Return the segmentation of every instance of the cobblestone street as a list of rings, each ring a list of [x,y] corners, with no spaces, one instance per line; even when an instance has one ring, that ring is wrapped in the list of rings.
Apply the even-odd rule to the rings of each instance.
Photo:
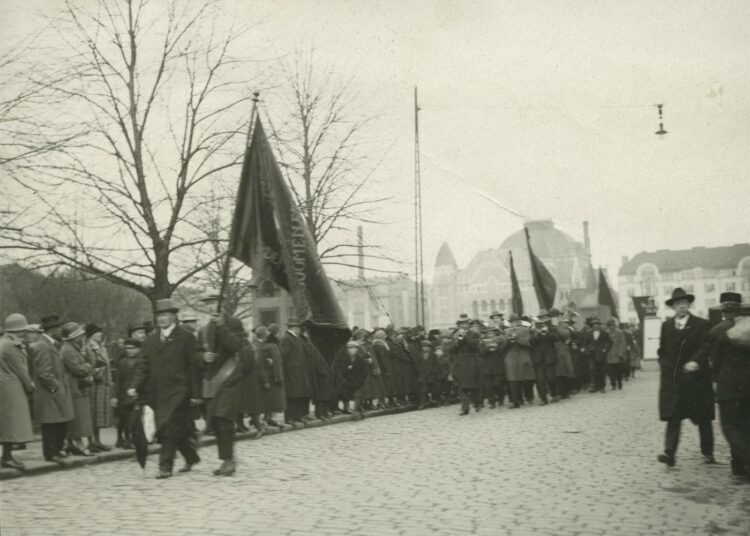
[[[217,465],[214,449],[202,448],[203,461],[194,472],[162,481],[153,479],[156,457],[151,457],[144,474],[134,461],[120,461],[2,482],[2,535],[113,534],[312,535],[471,534],[494,535],[637,535],[750,534],[750,487],[731,484],[726,444],[716,423],[718,467],[702,465],[695,427],[685,424],[676,468],[669,470],[656,461],[664,431],[656,416],[657,373],[648,371],[616,393],[579,395],[573,399],[545,407],[488,410],[459,418],[457,406],[383,417],[267,437],[259,441],[243,441],[237,444],[238,474],[230,478],[216,478],[210,473]]]

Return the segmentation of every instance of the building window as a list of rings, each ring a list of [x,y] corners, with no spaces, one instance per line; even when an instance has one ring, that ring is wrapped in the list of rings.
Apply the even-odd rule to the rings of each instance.
[[[687,285],[684,286],[685,291],[689,293],[693,293],[694,289],[693,285],[691,284]]]
[[[663,292],[665,296],[670,296],[672,292],[673,288],[670,286],[664,286],[663,288]]]
[[[272,281],[266,280],[261,283],[260,288],[261,297],[270,298],[275,296],[275,287]]]
[[[734,282],[729,282],[725,284],[725,290],[729,292],[734,292],[736,289],[736,283]]]
[[[475,299],[472,304],[472,310],[473,316],[474,318],[478,318],[479,314],[479,305],[477,301]]]
[[[706,283],[704,288],[706,293],[710,293],[715,292],[715,285],[712,283]]]
[[[492,312],[498,311],[497,310],[497,303],[495,299],[490,300],[490,304]]]
[[[500,300],[499,298],[499,310],[501,311],[505,310],[506,305],[505,304],[505,300],[501,298]]]
[[[487,313],[488,306],[488,302],[486,300],[482,300],[481,305],[481,309],[482,313]]]

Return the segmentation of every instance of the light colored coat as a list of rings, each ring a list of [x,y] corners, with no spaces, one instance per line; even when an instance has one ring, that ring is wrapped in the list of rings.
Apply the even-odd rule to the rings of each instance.
[[[33,433],[28,395],[34,390],[34,385],[28,371],[27,359],[22,347],[18,345],[6,335],[0,338],[0,443],[25,443],[33,440]]]

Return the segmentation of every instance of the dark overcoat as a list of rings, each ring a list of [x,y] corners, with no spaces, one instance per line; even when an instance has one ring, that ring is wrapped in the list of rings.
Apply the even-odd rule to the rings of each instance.
[[[246,363],[241,381],[240,412],[249,415],[254,415],[264,413],[267,407],[267,399],[270,392],[270,384],[267,374],[266,361],[269,357],[268,349],[263,342],[256,340],[251,343],[253,357]]]
[[[320,402],[332,401],[336,399],[336,391],[334,383],[334,377],[332,365],[328,363],[324,357],[312,343],[309,339],[303,336],[303,343],[312,377],[313,383],[314,400]]]
[[[714,395],[708,358],[710,325],[708,321],[690,314],[684,329],[677,329],[674,319],[669,319],[662,324],[658,353],[661,372],[659,398],[659,410],[661,421],[689,418],[695,423],[713,419],[715,415],[714,406]],[[689,361],[698,362],[699,370],[687,373],[682,367]]]
[[[602,330],[599,331],[599,335],[597,339],[594,338],[594,329],[585,333],[583,344],[583,350],[588,359],[592,359],[596,362],[601,363],[606,363],[609,351],[612,345],[612,341],[606,331]]]
[[[478,335],[472,332],[467,332],[462,340],[455,339],[448,345],[448,352],[452,358],[452,368],[451,373],[454,381],[461,389],[475,389],[480,387],[480,366],[479,361],[480,339]]]
[[[342,377],[341,378],[340,395],[343,400],[352,400],[359,398],[358,393],[366,381],[368,373],[368,366],[361,352],[358,352],[353,358],[347,355],[345,356],[346,362],[343,358],[340,363]]]
[[[197,365],[197,344],[194,335],[180,326],[175,326],[171,334],[162,341],[160,329],[156,329],[145,338],[143,345],[142,358],[136,373],[133,387],[137,390],[139,397],[143,398],[154,411],[157,433],[173,418],[183,419],[190,414],[190,399],[200,399],[201,391],[201,377]],[[176,428],[182,428],[182,423],[175,422]]]
[[[218,355],[212,363],[206,363],[203,358],[204,350],[197,352],[198,361],[206,380],[211,380],[228,361],[235,360],[234,370],[218,388],[214,396],[207,400],[204,417],[209,424],[212,418],[219,417],[234,421],[241,410],[243,377],[252,366],[255,358],[253,350],[248,342],[225,325],[218,325],[215,332],[215,346],[212,351]]]
[[[710,332],[711,344],[711,356],[713,373],[716,384],[717,396],[717,401],[738,400],[750,400],[750,349],[740,347],[731,343],[727,336],[727,331],[734,327],[735,319],[727,319],[713,327]]]
[[[313,394],[312,383],[309,373],[306,355],[301,337],[296,336],[290,332],[286,332],[280,339],[280,348],[284,372],[284,376],[286,395],[288,399],[297,398],[312,398]]]
[[[373,353],[380,369],[383,382],[384,396],[388,397],[392,397],[396,395],[396,391],[395,378],[393,374],[394,367],[393,356],[390,350],[389,345],[385,340],[374,339],[372,346]]]
[[[531,355],[532,363],[536,366],[543,365],[549,367],[554,367],[557,363],[557,352],[555,344],[559,339],[559,335],[554,327],[550,327],[546,334],[538,330],[533,330],[531,340]]]
[[[427,358],[423,355],[418,358],[417,365],[417,385],[421,387],[427,386],[432,384],[438,380],[439,373],[438,369],[439,367],[437,359],[432,352]]]
[[[136,371],[142,358],[140,351],[135,355],[131,357],[124,353],[112,366],[114,382],[113,387],[113,394],[117,401],[118,410],[131,406],[135,405],[135,399],[127,395],[127,391],[133,384],[135,379]]]
[[[60,353],[53,343],[45,336],[41,336],[38,340],[29,346],[29,356],[34,364],[34,380],[37,387],[33,397],[34,420],[41,424],[61,423],[71,421],[74,417],[73,405],[69,387]]]

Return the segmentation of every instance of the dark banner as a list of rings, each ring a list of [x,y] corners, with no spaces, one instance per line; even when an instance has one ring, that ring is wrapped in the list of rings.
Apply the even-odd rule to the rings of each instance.
[[[612,317],[619,318],[616,302],[602,269],[599,267],[599,278],[598,299],[598,303],[601,305],[608,306]]]
[[[512,297],[511,298],[512,312],[520,317],[524,314],[523,307],[523,302],[521,292],[514,266],[512,252],[509,250],[509,262],[511,282]]]
[[[531,246],[528,228],[524,228],[529,253],[532,277],[533,284],[539,305],[540,309],[544,309],[548,310],[553,307],[556,293],[556,281],[552,275],[543,263],[534,253]]]
[[[255,124],[251,143],[245,154],[233,222],[229,250],[231,255],[252,268],[255,275],[266,275],[291,294],[298,319],[309,328],[312,341],[329,360],[347,342],[350,331],[322,265],[309,229],[294,200],[276,161],[259,118]]]

